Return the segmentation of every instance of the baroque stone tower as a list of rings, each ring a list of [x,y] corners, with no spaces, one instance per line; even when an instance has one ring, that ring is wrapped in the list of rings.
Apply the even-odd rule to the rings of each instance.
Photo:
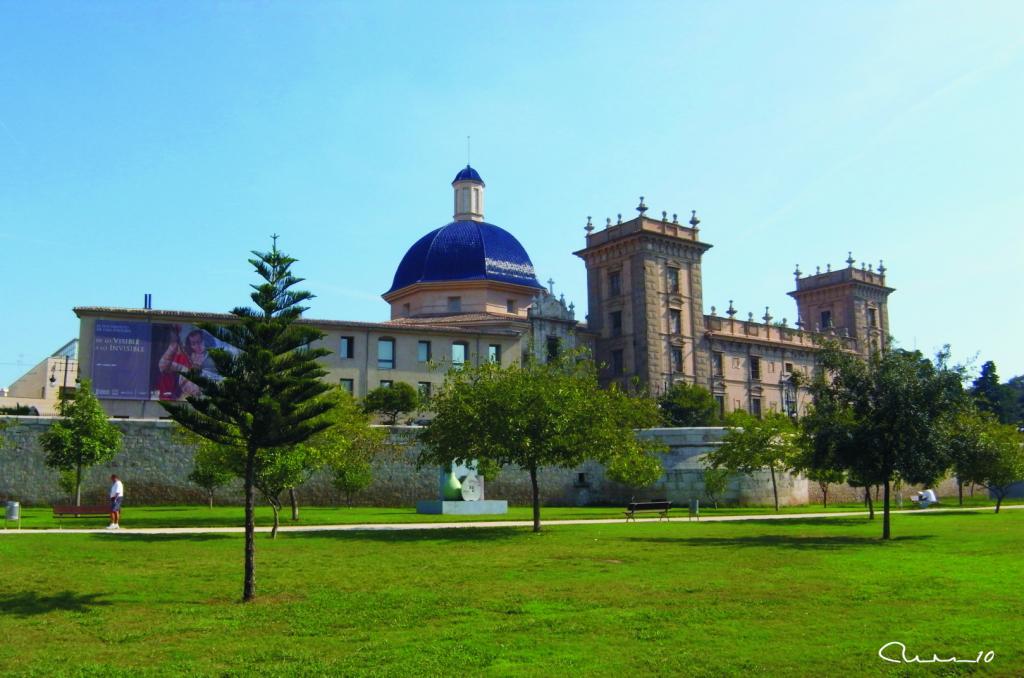
[[[822,272],[802,277],[798,267],[795,273],[796,289],[788,294],[797,301],[800,324],[803,329],[815,332],[832,332],[855,340],[857,353],[864,357],[887,346],[890,334],[887,299],[894,289],[885,285],[885,266],[879,261],[877,272],[865,263],[860,269],[854,267],[855,261],[850,252],[846,261],[846,268]]]
[[[675,214],[670,222],[664,212],[661,220],[648,218],[642,196],[637,217],[629,221],[612,224],[610,218],[605,229],[595,230],[588,218],[586,247],[574,253],[585,261],[588,284],[588,329],[596,335],[595,358],[603,366],[601,377],[603,384],[616,383],[627,388],[635,378],[654,393],[659,393],[674,381],[707,382],[710,359],[703,341],[704,325],[701,267],[702,255],[712,246],[699,240],[698,220],[694,214],[689,226],[678,223]]]

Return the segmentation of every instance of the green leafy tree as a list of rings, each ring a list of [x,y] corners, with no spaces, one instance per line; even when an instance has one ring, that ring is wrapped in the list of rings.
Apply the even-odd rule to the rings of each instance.
[[[299,520],[299,515],[296,488],[321,469],[328,468],[335,473],[337,485],[337,470],[346,469],[351,483],[364,479],[374,457],[386,447],[387,430],[371,426],[370,417],[351,395],[339,386],[334,386],[323,396],[332,406],[323,417],[331,425],[302,444],[295,450],[296,456],[303,463],[295,469],[294,483],[287,486],[292,507],[292,520]],[[368,480],[365,486],[351,489],[357,491],[368,485]],[[357,468],[362,468],[364,472],[355,473]]]
[[[717,510],[718,502],[724,495],[727,490],[730,473],[728,469],[723,468],[705,467],[703,474],[704,492]]]
[[[677,427],[699,427],[716,425],[719,421],[718,406],[712,394],[706,389],[698,385],[678,382],[671,386],[658,400],[658,404],[661,410],[666,425]]]
[[[976,406],[980,411],[991,413],[1002,423],[1006,424],[1013,423],[1017,420],[1016,405],[1013,389],[1007,384],[1000,383],[994,362],[988,361],[983,364],[980,375],[973,382],[969,392]]]
[[[820,469],[810,468],[803,471],[804,475],[811,481],[817,484],[822,495],[823,508],[827,508],[828,494],[831,485],[843,483],[846,479],[846,473],[841,469],[832,468]]]
[[[0,418],[0,449],[3,449],[7,444],[7,431],[15,426],[17,423],[11,420]]]
[[[809,440],[813,468],[844,470],[859,486],[882,485],[884,489],[883,520],[883,540],[891,537],[890,514],[891,483],[898,477],[910,484],[931,483],[946,472],[951,464],[941,419],[956,411],[963,399],[962,372],[947,365],[948,350],[940,354],[934,363],[917,352],[894,350],[876,352],[868,361],[843,351],[836,344],[827,344],[818,352],[819,374],[811,387],[815,407],[802,421]]]
[[[302,281],[289,271],[295,260],[276,249],[276,236],[271,252],[253,252],[255,258],[249,260],[262,282],[254,285],[250,296],[256,308],[238,307],[231,312],[238,320],[226,326],[203,325],[206,330],[224,343],[238,348],[238,353],[216,348],[208,351],[221,379],[213,379],[194,369],[184,376],[201,389],[202,396],[190,396],[185,403],[161,402],[171,416],[180,426],[237,454],[245,495],[245,570],[242,600],[249,601],[255,597],[255,567],[254,512],[259,468],[270,468],[279,462],[279,449],[287,450],[331,425],[323,416],[332,407],[329,401],[318,397],[330,387],[320,379],[326,373],[316,360],[330,352],[308,346],[323,336],[318,330],[298,322],[312,293],[291,289]]]
[[[809,480],[817,484],[822,496],[823,508],[827,508],[828,495],[831,485],[846,482],[847,478],[845,471],[832,458],[816,460],[810,439],[805,428],[800,426],[798,439],[800,448],[795,465],[795,470],[801,473]],[[822,465],[817,466],[815,461]]]
[[[714,468],[723,468],[735,473],[751,474],[767,468],[771,477],[775,511],[779,510],[777,475],[793,469],[796,465],[800,449],[798,444],[796,428],[790,418],[780,413],[768,413],[759,419],[743,411],[734,411],[729,418],[729,428],[721,445],[705,455],[705,462]]]
[[[372,459],[364,456],[351,455],[332,467],[335,487],[345,495],[346,506],[351,507],[354,495],[370,486],[373,480]]]
[[[327,415],[333,426],[310,438],[304,445],[311,449],[305,456],[313,468],[328,468],[333,475],[334,485],[346,495],[346,504],[351,505],[353,495],[369,486],[373,479],[372,463],[376,457],[388,448],[387,430],[370,425],[370,418],[350,394],[341,388],[336,387],[329,393],[335,405]]]
[[[1024,426],[1024,376],[1016,376],[1009,379],[1006,386],[1010,394],[1011,417],[1009,423],[1015,423],[1020,427]]]
[[[660,441],[638,439],[634,429],[656,425],[660,419],[655,405],[650,398],[629,396],[614,389],[599,389],[594,362],[568,352],[544,364],[533,360],[504,367],[492,363],[450,371],[442,388],[431,402],[436,416],[419,436],[423,446],[419,464],[444,466],[452,462],[471,463],[475,460],[487,460],[502,465],[514,465],[530,473],[534,532],[541,531],[538,474],[542,467],[570,468],[592,458],[619,472],[621,478],[634,482],[650,480],[653,463],[632,460],[641,455],[652,456]]]
[[[98,400],[93,394],[88,380],[83,380],[73,396],[62,398],[58,405],[59,417],[47,431],[40,435],[40,444],[46,452],[45,464],[64,473],[68,479],[73,472],[73,486],[76,505],[81,505],[81,482],[83,469],[111,460],[122,447],[122,432],[109,421]]]
[[[368,392],[364,399],[364,407],[367,412],[377,412],[384,416],[388,424],[395,425],[399,414],[413,411],[418,407],[420,399],[417,390],[410,384],[398,381],[389,386],[382,386]]]
[[[1024,480],[1024,438],[1013,425],[1001,424],[992,413],[966,409],[953,416],[949,422],[947,434],[955,471],[960,483],[969,482],[984,486],[997,497],[996,514],[1000,509],[1001,504],[1013,483]]]
[[[231,470],[218,463],[217,449],[209,449],[216,444],[201,438],[195,438],[198,448],[194,456],[194,466],[188,477],[189,481],[202,488],[207,494],[209,508],[213,508],[215,491],[229,483],[237,475]]]

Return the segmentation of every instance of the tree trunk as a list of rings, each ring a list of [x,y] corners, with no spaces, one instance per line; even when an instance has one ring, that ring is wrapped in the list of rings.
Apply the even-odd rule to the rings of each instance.
[[[255,546],[254,534],[255,468],[255,461],[256,449],[250,447],[247,451],[244,482],[245,488],[245,553],[243,602],[252,601],[255,595],[255,572],[254,568]]]
[[[773,491],[774,503],[774,508],[775,512],[779,512],[779,501],[778,494],[775,471],[773,464],[770,469]]]
[[[1001,504],[1005,494],[1005,492],[997,492],[997,501],[995,511],[996,514],[998,514],[1000,510]]]
[[[890,523],[890,482],[887,478],[884,484],[883,524],[883,539],[887,540],[891,538]]]
[[[214,504],[214,493],[212,489],[209,492],[208,497],[209,503],[209,507],[212,511]]]
[[[75,491],[76,499],[75,497],[76,506],[81,506],[81,484],[82,466],[80,462],[76,466],[76,474]]]
[[[823,508],[827,510],[827,503],[828,483],[819,483],[819,486],[822,491],[823,499]]]
[[[541,531],[540,515],[539,492],[537,477],[537,470],[536,466],[531,466],[529,470],[532,490],[533,522],[533,530],[535,533]]]
[[[875,516],[873,502],[871,497],[870,488],[866,486],[865,489],[865,496],[869,511],[869,519],[874,520]]]
[[[975,484],[976,483],[972,482],[970,488],[970,495],[973,499],[974,496],[975,488]]]
[[[963,488],[964,482],[959,478],[957,478],[958,494],[959,506],[963,507]]]
[[[878,502],[881,487],[879,486],[881,485],[875,485],[875,489],[874,500]]]
[[[299,508],[296,493],[294,488],[289,488],[289,495],[291,506],[291,521],[299,521]]]
[[[279,526],[280,501],[269,501],[273,511],[273,526],[270,535],[270,539],[276,539]]]

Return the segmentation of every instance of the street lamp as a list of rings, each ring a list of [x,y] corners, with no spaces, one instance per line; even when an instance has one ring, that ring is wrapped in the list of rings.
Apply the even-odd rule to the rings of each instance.
[[[67,388],[68,384],[67,385],[69,366],[70,355],[66,354],[64,356],[63,382],[60,397],[63,398]],[[51,368],[51,374],[49,380],[52,389],[55,385],[57,380],[56,375],[56,363]],[[76,384],[79,380],[76,375]]]
[[[797,388],[795,380],[791,374],[784,372],[780,376],[780,386],[782,391],[785,410],[789,417],[794,420],[797,418],[796,395]]]

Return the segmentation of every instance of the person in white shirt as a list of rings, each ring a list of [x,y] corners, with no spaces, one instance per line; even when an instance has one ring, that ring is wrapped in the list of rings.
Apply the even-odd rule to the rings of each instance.
[[[919,508],[926,508],[931,505],[939,502],[933,489],[926,489],[923,491],[919,492],[917,496],[912,500],[918,504]]]
[[[122,482],[116,474],[111,475],[112,484],[109,495],[110,501],[110,512],[111,522],[106,529],[120,529],[120,511],[123,498],[124,487]]]

